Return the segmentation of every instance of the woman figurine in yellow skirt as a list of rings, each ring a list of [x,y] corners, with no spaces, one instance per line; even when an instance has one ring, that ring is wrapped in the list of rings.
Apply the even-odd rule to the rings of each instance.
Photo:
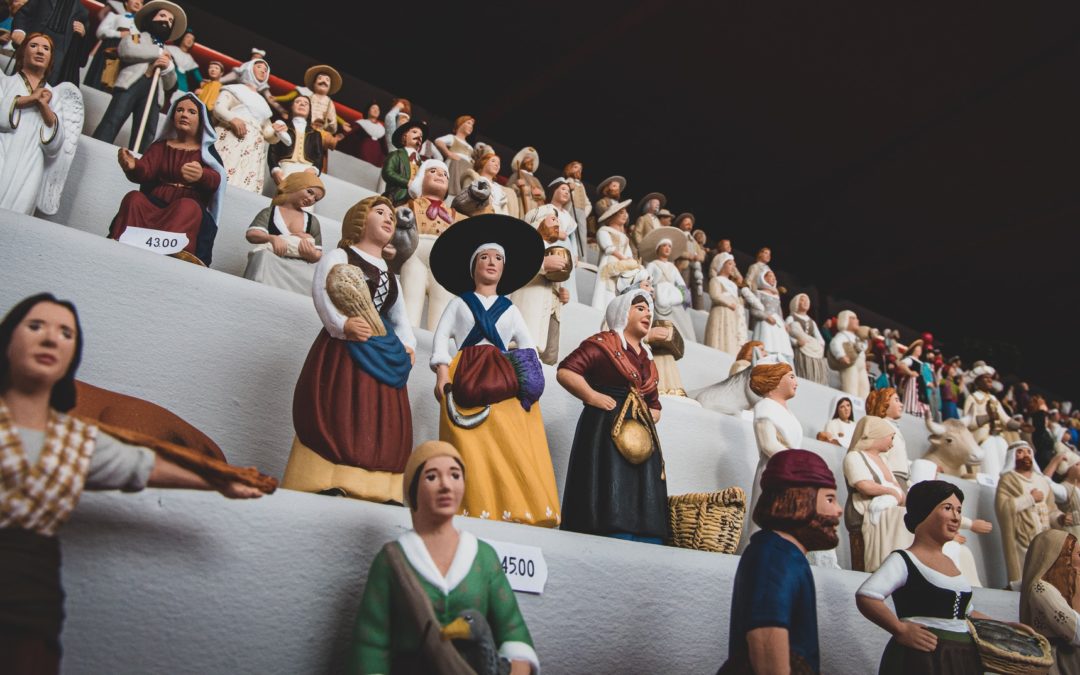
[[[520,312],[506,296],[529,282],[543,261],[544,243],[535,229],[517,218],[489,213],[460,221],[445,231],[436,242],[430,257],[433,275],[441,285],[457,296],[446,306],[434,335],[431,365],[437,376],[435,395],[441,404],[440,439],[457,447],[469,468],[470,476],[461,511],[462,515],[552,527],[560,523],[558,494],[538,400],[543,391],[544,377],[533,339]],[[450,340],[460,349],[452,356]]]

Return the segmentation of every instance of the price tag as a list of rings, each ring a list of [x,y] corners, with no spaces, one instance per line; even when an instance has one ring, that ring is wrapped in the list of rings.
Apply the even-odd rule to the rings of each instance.
[[[977,473],[976,478],[977,484],[988,487],[996,488],[1000,477],[983,473]]]
[[[541,549],[537,547],[490,540],[484,540],[494,548],[501,562],[503,570],[507,577],[513,590],[519,592],[538,594],[542,594],[547,580],[548,570]]]
[[[190,243],[185,233],[177,233],[138,227],[128,226],[120,237],[119,241],[137,248],[164,255],[171,255],[184,249]]]

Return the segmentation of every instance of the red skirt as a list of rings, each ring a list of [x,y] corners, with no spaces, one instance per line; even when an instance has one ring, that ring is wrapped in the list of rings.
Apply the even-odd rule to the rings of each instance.
[[[412,448],[412,421],[407,386],[399,389],[380,383],[356,365],[349,355],[346,341],[332,338],[324,328],[312,345],[295,388],[293,406],[294,427],[300,442],[330,462],[369,470],[402,473]]]
[[[184,250],[194,255],[197,254],[196,246],[203,221],[203,206],[191,197],[180,197],[162,207],[155,204],[143,193],[138,191],[131,191],[125,195],[110,229],[110,238],[118,240],[128,226],[185,234],[189,240]]]

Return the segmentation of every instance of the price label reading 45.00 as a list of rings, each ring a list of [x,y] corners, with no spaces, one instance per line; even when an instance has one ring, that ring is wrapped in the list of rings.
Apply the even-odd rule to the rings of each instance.
[[[537,594],[542,594],[547,580],[548,573],[547,566],[540,548],[536,547],[490,540],[485,540],[494,548],[501,562],[502,567],[514,591]]]

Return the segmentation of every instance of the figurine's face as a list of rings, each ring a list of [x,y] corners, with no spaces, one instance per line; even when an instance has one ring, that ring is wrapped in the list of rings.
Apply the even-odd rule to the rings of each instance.
[[[321,95],[326,95],[329,93],[331,86],[331,77],[327,74],[320,74],[316,76],[313,85],[314,92]]]
[[[678,222],[677,227],[682,230],[686,232],[690,232],[692,230],[694,223],[692,219],[688,217],[684,217]]]
[[[127,0],[124,4],[125,9],[129,12],[134,13],[138,12],[142,8],[143,4],[143,0]]]
[[[852,315],[848,323],[846,330],[853,332],[857,330],[860,326],[860,321],[856,315]]]
[[[433,196],[440,199],[444,197],[447,193],[448,187],[448,176],[446,171],[442,167],[434,166],[428,168],[422,180],[422,192],[424,196]]]
[[[663,215],[658,217],[661,225],[662,226],[671,226],[672,222],[672,216],[668,215]]]
[[[195,134],[199,131],[200,117],[199,110],[196,104],[190,98],[179,102],[176,106],[173,117],[173,122],[176,129],[183,134]]]
[[[413,127],[404,133],[404,146],[408,148],[418,148],[423,140],[423,130],[419,127]]]
[[[193,33],[185,33],[181,38],[180,45],[183,50],[188,50],[194,45],[195,41],[195,37]]]
[[[25,45],[23,59],[24,64],[28,64],[36,70],[40,70],[45,68],[50,64],[52,53],[52,46],[48,39],[43,36],[36,36]]]
[[[1021,471],[1030,471],[1033,467],[1033,454],[1030,448],[1024,446],[1016,448],[1015,457],[1016,470]]]
[[[296,209],[307,208],[313,205],[324,197],[325,193],[321,188],[315,187],[308,187],[293,192],[288,195],[286,204]]]
[[[67,373],[75,352],[78,338],[75,317],[66,307],[46,301],[36,304],[15,328],[7,350],[9,365],[8,383],[13,386],[50,388]]]
[[[631,306],[626,331],[631,336],[638,340],[644,339],[650,329],[652,321],[652,312],[647,302],[643,301],[639,301]],[[650,293],[652,289],[648,289]]]
[[[531,155],[527,155],[527,156],[523,158],[520,165],[523,170],[531,172],[535,170],[535,163]]]
[[[299,96],[294,99],[291,105],[291,113],[293,117],[308,118],[311,108],[310,100],[304,96]]]
[[[620,210],[609,219],[611,226],[624,227],[629,219],[629,214],[626,208]]]
[[[916,527],[916,532],[930,535],[936,541],[946,542],[954,540],[959,531],[962,517],[962,504],[955,495],[950,495],[947,499],[940,503],[923,522]]]
[[[706,236],[704,232],[700,230],[694,232],[692,236],[697,243],[702,246],[705,246],[707,240]]]
[[[784,375],[777,387],[775,391],[782,399],[787,400],[793,398],[796,394],[798,383],[798,379],[793,370]]]
[[[425,462],[417,485],[416,502],[416,510],[418,514],[451,518],[458,512],[463,498],[465,488],[464,473],[461,467],[455,459],[447,456],[439,456]]]
[[[493,285],[498,283],[501,279],[504,269],[505,261],[502,253],[494,249],[487,249],[480,252],[477,256],[474,265],[474,272],[473,277],[477,284],[482,284]]]
[[[657,253],[660,258],[664,259],[668,258],[671,254],[672,250],[672,244],[664,243],[657,247]]]
[[[836,527],[839,523],[839,519],[843,512],[843,509],[839,502],[836,489],[831,488],[819,488],[817,495],[817,514],[819,518],[829,519],[831,527],[827,525],[824,529],[826,534],[831,534],[834,539],[834,547],[838,542],[838,538],[836,538]]]
[[[719,242],[718,247],[719,251],[725,253],[732,253],[732,246],[730,240],[724,239]]]
[[[366,115],[368,120],[378,120],[381,116],[381,110],[378,104],[372,104],[368,109]]]
[[[916,359],[920,358],[923,352],[921,345],[916,345],[911,351],[911,356]]]
[[[268,67],[266,63],[262,61],[258,61],[252,66],[252,71],[256,79],[261,82],[266,80],[268,76]]]
[[[208,66],[208,75],[210,80],[218,80],[223,74],[221,66],[215,63]]]
[[[542,221],[538,229],[542,228],[546,228],[550,231],[555,233],[555,237],[557,238],[561,227],[560,221],[557,214],[553,213],[549,213]]]
[[[151,21],[150,32],[156,37],[162,40],[167,39],[170,35],[175,18],[172,12],[166,9],[160,9],[154,16]]]
[[[645,206],[644,211],[647,213],[654,214],[658,212],[660,207],[660,200],[653,198],[648,201]]]
[[[574,178],[580,180],[582,175],[583,166],[580,162],[571,162],[567,169],[567,177]]]
[[[385,204],[379,203],[370,209],[365,219],[364,238],[373,242],[382,249],[392,239],[395,229],[395,219],[392,208]]]
[[[810,309],[810,300],[808,296],[802,295],[799,300],[797,307],[799,313],[807,313]]]
[[[890,395],[886,410],[886,416],[891,419],[899,419],[902,417],[903,409],[903,404],[897,392]]]
[[[838,411],[841,421],[850,421],[852,417],[852,404],[848,401],[845,400],[840,403]]]
[[[759,252],[757,256],[757,260],[761,262],[767,263],[771,262],[771,250],[767,248],[762,248]]]
[[[736,267],[734,259],[728,259],[722,266],[720,272],[722,276],[730,277],[734,274]]]
[[[571,191],[569,185],[562,183],[556,187],[552,194],[552,204],[561,205],[568,203],[571,198]]]
[[[498,174],[501,169],[501,161],[497,154],[489,158],[482,168],[483,169],[481,173],[485,176],[492,177]]]
[[[458,131],[466,136],[472,134],[475,126],[475,120],[470,119],[465,122],[459,127]]]
[[[617,200],[621,195],[621,184],[617,181],[612,181],[605,186],[604,191],[604,195],[612,199]]]
[[[777,283],[775,274],[771,270],[764,275],[765,281],[771,286],[775,287]]]

